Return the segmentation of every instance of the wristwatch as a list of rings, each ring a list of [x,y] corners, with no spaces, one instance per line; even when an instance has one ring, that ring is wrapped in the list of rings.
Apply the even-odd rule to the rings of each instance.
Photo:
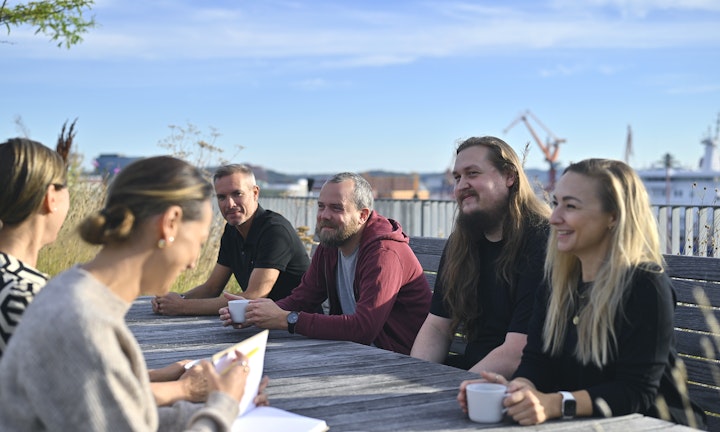
[[[571,419],[575,417],[576,413],[576,401],[572,394],[572,393],[564,391],[560,391],[562,398],[562,419]]]
[[[292,334],[296,333],[295,332],[295,326],[298,320],[299,316],[298,312],[293,311],[288,314],[287,317],[288,332]]]

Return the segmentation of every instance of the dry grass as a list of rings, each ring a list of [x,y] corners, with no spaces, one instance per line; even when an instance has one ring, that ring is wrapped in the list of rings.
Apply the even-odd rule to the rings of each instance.
[[[77,231],[77,226],[83,221],[85,217],[99,210],[104,203],[106,190],[105,186],[99,183],[86,183],[72,180],[69,185],[71,200],[70,210],[56,241],[41,250],[38,261],[38,269],[53,276],[77,264],[89,261],[99,251],[100,247],[87,244],[80,237]],[[204,246],[195,269],[183,272],[174,283],[172,291],[184,292],[204,282],[209,275],[217,260],[217,254],[224,225],[224,220],[220,215],[216,215],[211,226],[209,239]],[[240,288],[235,279],[231,278],[226,289],[231,292],[236,293],[241,292]]]

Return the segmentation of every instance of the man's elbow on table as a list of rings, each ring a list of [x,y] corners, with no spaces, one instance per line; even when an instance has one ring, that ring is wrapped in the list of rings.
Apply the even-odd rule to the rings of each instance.
[[[413,344],[410,355],[415,358],[436,363],[443,363],[447,355],[451,342],[452,333],[451,328],[451,322],[449,319],[440,317],[430,313],[427,317],[419,331],[417,336]]]

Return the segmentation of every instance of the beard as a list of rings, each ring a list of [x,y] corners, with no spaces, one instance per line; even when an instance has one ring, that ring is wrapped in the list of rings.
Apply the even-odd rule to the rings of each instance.
[[[459,229],[471,236],[471,238],[478,239],[484,237],[485,233],[494,231],[500,228],[502,225],[507,213],[507,202],[502,205],[496,205],[491,208],[474,210],[469,213],[459,212],[457,219],[457,224]]]
[[[323,222],[316,225],[316,235],[322,245],[336,248],[341,246],[347,242],[352,236],[358,232],[358,228],[353,230],[353,226],[349,225],[342,227],[326,222]],[[329,228],[334,228],[334,231],[323,231],[322,228]]]

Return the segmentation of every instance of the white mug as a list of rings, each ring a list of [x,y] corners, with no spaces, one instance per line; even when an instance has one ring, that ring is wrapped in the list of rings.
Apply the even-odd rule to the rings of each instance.
[[[505,410],[502,404],[503,400],[507,394],[507,388],[504,384],[488,383],[473,383],[466,386],[466,394],[469,417],[472,421],[482,423],[497,423],[502,420]]]
[[[248,304],[250,300],[241,299],[239,300],[230,300],[228,303],[228,308],[231,316],[232,322],[241,324],[245,322],[245,311]]]

